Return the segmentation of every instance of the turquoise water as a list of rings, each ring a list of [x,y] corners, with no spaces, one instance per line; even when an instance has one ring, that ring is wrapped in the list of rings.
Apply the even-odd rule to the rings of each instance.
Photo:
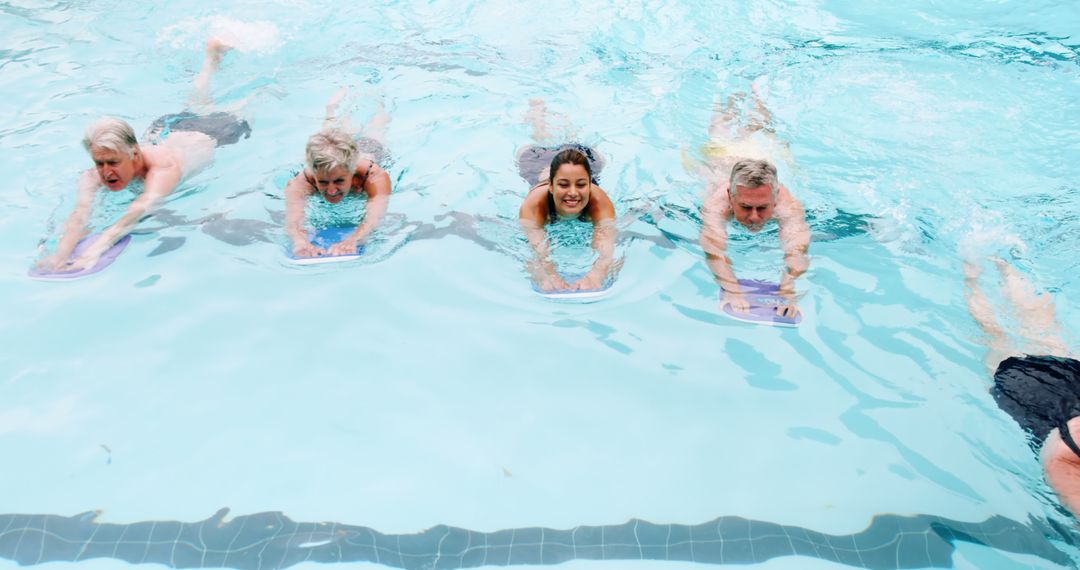
[[[73,515],[100,509],[99,523],[200,522],[227,506],[233,518],[278,510],[293,520],[362,526],[395,536],[442,525],[475,531],[620,525],[632,519],[673,526],[737,517],[846,536],[873,527],[874,516],[935,517],[981,525],[998,515],[1021,525],[1016,548],[959,541],[948,559],[965,568],[1055,568],[1080,559],[1072,519],[1063,516],[1019,427],[989,398],[982,343],[962,301],[960,255],[1005,255],[1057,302],[1059,319],[1075,339],[1080,198],[1080,17],[1069,2],[917,3],[768,2],[699,4],[687,2],[513,3],[402,2],[362,6],[291,1],[213,7],[30,2],[0,3],[1,166],[7,175],[0,211],[0,551],[0,569],[29,561],[35,535],[5,514]],[[758,80],[780,137],[790,143],[794,164],[780,163],[781,179],[806,205],[814,234],[810,272],[800,280],[805,321],[797,330],[752,327],[724,319],[697,241],[703,182],[682,167],[682,154],[703,144],[713,101]],[[158,214],[140,224],[132,244],[114,265],[90,279],[59,284],[30,281],[25,273],[73,206],[75,178],[90,164],[79,143],[85,125],[104,113],[125,117],[139,133],[158,116],[181,109],[208,34],[231,35],[239,44],[214,80],[219,106],[240,108],[253,127],[253,138],[220,150],[215,165],[186,184]],[[516,174],[514,150],[530,141],[523,114],[536,96],[608,159],[601,181],[618,205],[622,270],[611,296],[589,305],[552,304],[530,292],[516,216],[527,186]],[[331,95],[341,83],[355,86],[345,108],[363,125],[381,95],[392,118],[387,134],[394,191],[387,216],[362,261],[337,267],[293,268],[284,259],[282,191]],[[774,235],[731,240],[736,267],[763,273],[779,260]],[[692,561],[578,559],[564,568],[698,568]],[[824,555],[771,558],[765,568],[841,567]],[[570,228],[564,237],[569,260],[581,238]],[[108,569],[121,563],[107,556],[81,565]]]

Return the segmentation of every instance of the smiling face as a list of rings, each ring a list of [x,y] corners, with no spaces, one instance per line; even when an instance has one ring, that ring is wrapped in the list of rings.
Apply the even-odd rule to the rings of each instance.
[[[574,216],[579,215],[584,211],[588,204],[590,196],[592,183],[588,172],[585,167],[575,164],[562,164],[552,177],[550,191],[554,199],[556,213],[561,216]]]
[[[126,152],[107,149],[96,146],[91,146],[90,153],[97,172],[103,184],[111,191],[118,191],[124,189],[136,175],[138,171],[139,150],[135,149],[132,156]]]
[[[752,232],[760,231],[765,223],[773,217],[776,202],[771,185],[766,184],[755,187],[737,185],[731,197],[731,206],[736,221],[748,228]]]
[[[343,167],[339,166],[317,172],[314,178],[316,184],[316,188],[325,200],[332,204],[336,204],[342,201],[345,196],[350,192],[352,185],[352,173]]]

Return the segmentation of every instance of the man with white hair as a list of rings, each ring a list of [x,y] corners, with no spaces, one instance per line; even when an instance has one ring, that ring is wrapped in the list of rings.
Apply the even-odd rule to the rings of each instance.
[[[177,187],[180,181],[207,166],[212,159],[217,146],[236,142],[242,136],[250,136],[250,125],[228,113],[201,113],[186,111],[160,118],[148,130],[147,137],[152,144],[140,144],[131,126],[121,119],[108,117],[98,120],[89,127],[82,142],[94,162],[94,168],[85,172],[79,179],[76,206],[64,226],[56,252],[40,261],[37,265],[44,270],[66,272],[92,267],[105,251],[131,231],[139,220],[151,212]],[[103,188],[114,193],[129,188],[136,196],[124,215],[101,233],[77,258],[71,258],[78,242],[87,235],[94,197]],[[203,68],[195,80],[190,107],[193,111],[207,111],[209,106],[208,90],[210,77],[218,70],[222,56],[231,48],[217,39],[211,39],[207,44]]]
[[[700,240],[706,255],[707,263],[724,293],[724,301],[737,311],[748,311],[750,305],[733,271],[731,261],[727,254],[727,225],[732,219],[753,233],[760,232],[773,218],[777,222],[781,246],[784,252],[785,268],[779,284],[779,293],[787,302],[776,309],[778,316],[794,319],[798,312],[794,281],[808,268],[807,252],[810,234],[802,204],[778,181],[776,166],[768,159],[777,155],[786,156],[786,148],[771,136],[770,115],[755,91],[754,98],[755,108],[747,121],[739,121],[735,105],[740,96],[729,97],[726,108],[715,113],[710,126],[710,140],[701,151],[706,161],[704,170],[709,180],[709,191],[702,208],[703,228]]]

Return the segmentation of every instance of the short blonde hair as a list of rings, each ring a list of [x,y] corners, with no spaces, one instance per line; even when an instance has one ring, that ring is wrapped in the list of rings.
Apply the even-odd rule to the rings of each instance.
[[[116,152],[125,152],[133,158],[139,143],[131,126],[124,120],[113,117],[105,117],[93,123],[87,128],[82,142],[85,149],[90,152],[92,146]]]
[[[305,163],[308,169],[315,173],[328,171],[340,166],[350,173],[354,170],[359,159],[357,143],[350,134],[339,128],[326,128],[309,137],[306,148],[306,158]]]

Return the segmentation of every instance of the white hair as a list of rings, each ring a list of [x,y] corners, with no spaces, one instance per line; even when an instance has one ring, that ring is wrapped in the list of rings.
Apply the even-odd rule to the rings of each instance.
[[[765,184],[769,185],[772,191],[772,198],[776,198],[779,191],[779,186],[776,167],[769,161],[753,159],[745,159],[737,162],[733,165],[729,181],[729,194],[731,198],[735,198],[737,186],[742,186],[750,188],[755,188]]]
[[[351,173],[355,170],[359,157],[357,144],[350,134],[340,128],[325,128],[311,136],[308,140],[306,148],[306,167],[314,173],[324,172],[340,167]]]
[[[138,146],[137,139],[131,126],[124,120],[113,117],[105,117],[93,123],[87,128],[82,142],[85,149],[90,152],[92,146],[116,152],[126,152],[132,159]]]

